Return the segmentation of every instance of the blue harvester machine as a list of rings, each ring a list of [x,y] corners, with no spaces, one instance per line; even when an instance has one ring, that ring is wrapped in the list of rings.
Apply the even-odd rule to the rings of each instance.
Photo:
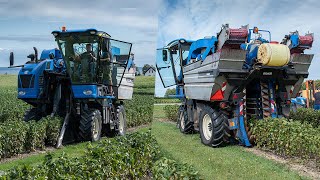
[[[135,75],[127,65],[130,60],[131,43],[111,39],[111,36],[105,32],[94,29],[74,30],[67,31],[64,27],[61,31],[53,31],[52,33],[60,49],[43,50],[39,60],[37,49],[34,47],[35,53],[28,56],[31,59],[26,64],[19,66],[13,66],[14,60],[13,51],[10,55],[10,67],[21,67],[18,77],[18,98],[31,105],[31,109],[27,110],[24,116],[24,121],[35,120],[39,120],[43,117],[49,115],[53,116],[57,115],[64,118],[63,125],[58,139],[57,148],[63,143],[78,141],[98,141],[102,135],[112,136],[125,134],[126,130],[126,121],[123,100],[132,98],[133,88],[133,83]]]
[[[281,44],[271,40],[271,33],[266,30],[261,30],[256,27],[249,29],[247,25],[237,29],[229,28],[229,24],[224,24],[217,36],[207,37],[194,41],[183,39],[178,39],[171,42],[166,46],[157,50],[157,69],[165,88],[176,85],[176,97],[181,99],[182,103],[179,109],[178,125],[182,133],[187,133],[199,131],[202,143],[209,146],[217,147],[235,140],[245,146],[251,146],[254,139],[251,133],[247,120],[252,118],[259,119],[270,117],[275,118],[288,116],[290,109],[291,98],[295,98],[298,94],[303,80],[308,77],[308,70],[313,58],[313,54],[305,54],[304,50],[312,48],[313,34],[309,33],[304,36],[299,35],[297,31],[285,36]]]

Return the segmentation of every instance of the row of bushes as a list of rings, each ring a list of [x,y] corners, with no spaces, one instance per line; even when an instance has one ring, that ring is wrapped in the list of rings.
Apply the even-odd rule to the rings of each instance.
[[[152,122],[153,118],[153,106],[154,100],[153,95],[147,95],[135,94],[134,92],[132,100],[125,101],[125,106],[127,122],[127,126],[129,127],[133,127],[145,124],[148,124]]]
[[[80,157],[71,158],[64,155],[60,157],[54,158],[52,155],[48,154],[42,164],[37,166],[22,166],[13,168],[4,174],[1,178],[4,179],[153,179],[198,179],[198,173],[191,167],[187,165],[178,163],[161,157],[158,144],[150,131],[145,133],[134,133],[123,136],[110,139],[104,139],[94,146],[89,143],[84,155]]]
[[[155,97],[155,103],[161,104],[162,103],[180,103],[181,101],[182,100],[171,98],[159,98]]]
[[[23,115],[25,111],[28,107],[28,105],[22,101],[18,100],[17,99],[17,92],[15,87],[1,87],[0,90],[0,103],[1,101],[0,110],[0,123],[8,121],[12,119],[22,119]]]
[[[162,109],[164,109],[166,116],[168,119],[169,120],[175,122],[177,121],[178,115],[179,105],[167,105]]]
[[[299,157],[309,159],[316,159],[320,166],[320,128],[315,128],[311,125],[307,123],[302,123],[298,121],[294,121],[283,118],[277,119],[268,118],[263,120],[255,120],[250,123],[251,124],[252,132],[256,142],[257,147],[265,149],[271,150],[277,154],[284,156],[294,157]]]
[[[290,113],[290,117],[288,117],[294,121],[298,121],[302,123],[307,123],[311,124],[314,128],[320,127],[320,111],[315,110],[310,108],[300,108],[295,112],[291,111]]]
[[[22,121],[17,119],[5,122],[0,124],[0,158],[7,158],[19,154],[26,152],[34,151],[38,149],[42,150],[47,146],[55,146],[57,138],[59,134],[61,125],[61,119],[57,117],[44,117],[41,121],[37,122],[33,121],[27,122]]]

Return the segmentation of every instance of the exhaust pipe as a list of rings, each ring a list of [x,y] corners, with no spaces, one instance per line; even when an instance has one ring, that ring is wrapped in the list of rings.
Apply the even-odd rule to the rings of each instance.
[[[33,47],[35,54],[35,62],[38,63],[38,51],[36,47]]]

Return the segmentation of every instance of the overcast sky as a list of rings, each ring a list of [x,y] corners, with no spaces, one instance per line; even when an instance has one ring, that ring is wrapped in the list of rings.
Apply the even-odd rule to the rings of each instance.
[[[66,1],[60,0],[51,1],[47,0],[27,0],[0,0],[0,67],[9,65],[8,58],[10,50],[15,52],[15,64],[21,64],[27,61],[26,56],[33,52],[32,46],[36,46],[39,50],[55,48],[56,44],[51,33],[54,30],[59,30],[60,26],[65,26],[69,29],[74,29],[95,28],[109,33],[113,38],[133,43],[133,51],[135,54],[135,62],[140,66],[147,63],[154,64],[155,50],[156,46],[158,9],[159,3],[157,0],[119,0],[115,1],[109,0],[70,0]]]
[[[248,24],[252,29],[255,25],[261,29],[271,30],[272,36],[272,40],[281,41],[284,36],[297,29],[302,36],[309,31],[315,33],[315,39],[312,50],[305,52],[315,54],[312,65],[309,70],[310,73],[309,78],[314,79],[320,79],[320,72],[319,74],[320,65],[319,61],[320,55],[320,24],[318,19],[320,16],[320,2],[316,0],[284,0],[262,1],[255,1],[241,0],[237,1],[225,0],[174,0],[162,0],[159,15],[158,35],[157,48],[164,46],[174,39],[183,38],[194,40],[208,36],[215,36],[220,30],[222,24],[229,23],[231,28],[238,28],[242,25]],[[161,96],[166,92],[157,76],[156,89],[156,95]]]

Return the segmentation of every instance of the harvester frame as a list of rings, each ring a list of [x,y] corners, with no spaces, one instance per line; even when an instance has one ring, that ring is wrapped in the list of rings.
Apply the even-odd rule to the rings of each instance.
[[[279,117],[285,117],[289,115],[291,98],[297,96],[304,78],[308,78],[308,71],[313,55],[309,54],[304,54],[304,50],[312,47],[313,35],[299,36],[298,31],[286,36],[281,44],[271,41],[271,33],[266,30],[260,30],[256,27],[249,29],[247,25],[237,29],[231,29],[227,23],[216,36],[208,37],[194,41],[183,39],[176,39],[163,48],[157,50],[157,68],[164,87],[176,86],[176,93],[175,98],[180,98],[182,103],[179,109],[178,125],[182,133],[188,133],[199,131],[202,142],[206,145],[217,147],[236,139],[243,145],[251,147],[254,139],[249,128],[248,120],[254,118],[260,119],[268,117],[274,118]],[[264,58],[263,48],[272,52],[272,48],[277,48],[280,58],[276,61],[271,52],[270,58]],[[265,32],[269,34],[268,40],[263,38],[260,32]]]

